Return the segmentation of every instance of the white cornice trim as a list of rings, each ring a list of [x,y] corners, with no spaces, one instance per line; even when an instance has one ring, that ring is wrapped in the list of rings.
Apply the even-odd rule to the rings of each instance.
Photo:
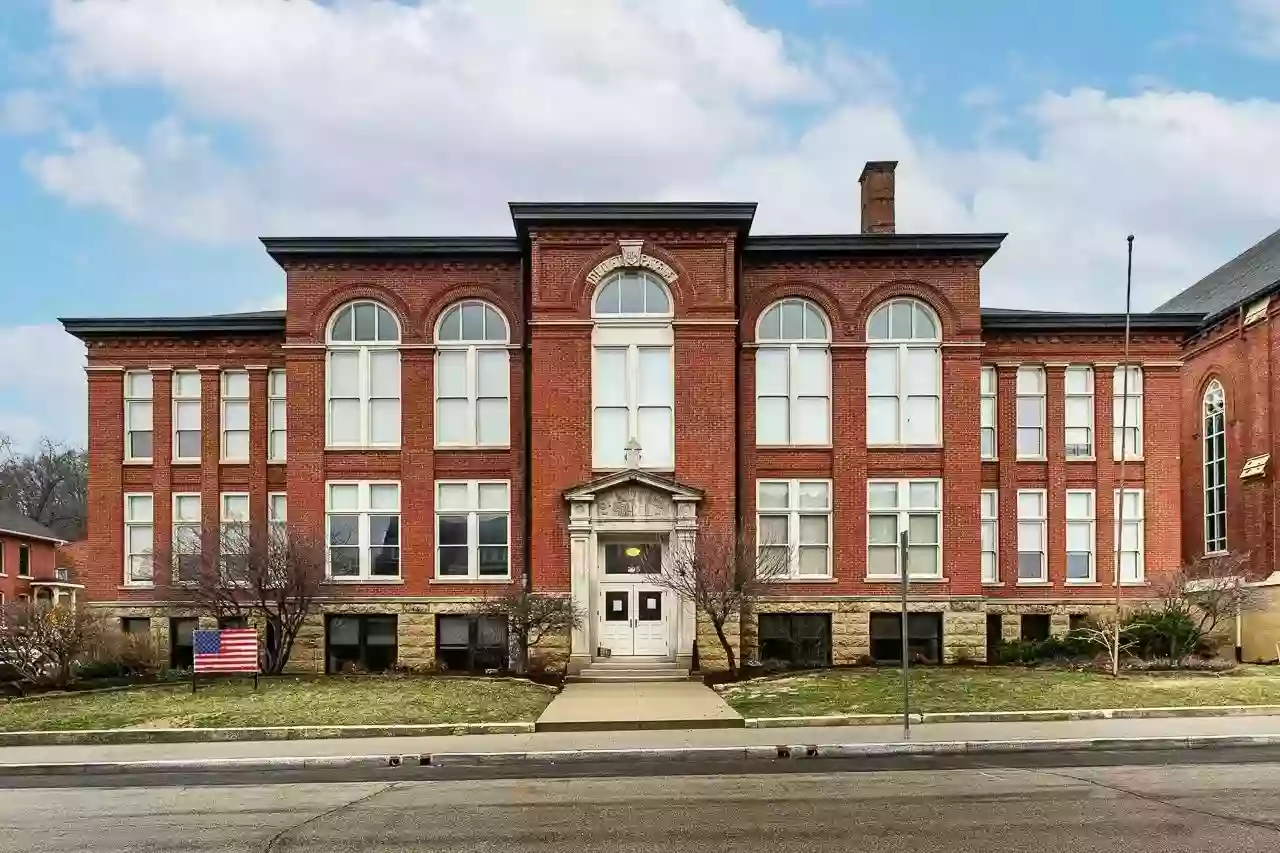
[[[197,365],[195,369],[203,372],[222,371],[224,368],[218,365]]]
[[[245,365],[244,369],[248,371],[265,371],[270,369],[269,365],[261,364],[248,364],[250,365]]]
[[[125,372],[127,368],[123,366],[111,365],[86,365],[84,369],[87,372],[100,372],[104,373],[119,372]]]
[[[739,320],[732,318],[727,319],[719,318],[708,318],[704,319],[694,318],[686,318],[684,319],[674,319],[671,325],[696,326],[702,325],[709,326],[735,326],[739,324]]]
[[[1022,366],[1023,362],[1019,361],[998,361],[995,363],[997,368],[1017,368]]]
[[[281,349],[306,350],[318,350],[322,351],[327,348],[325,344],[310,344],[286,343],[281,345]]]
[[[174,369],[172,365],[152,365],[148,368],[152,373],[159,372],[170,372]]]

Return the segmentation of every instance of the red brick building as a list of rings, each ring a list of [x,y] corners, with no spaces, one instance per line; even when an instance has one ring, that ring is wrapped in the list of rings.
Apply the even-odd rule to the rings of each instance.
[[[895,234],[892,163],[869,163],[862,177],[862,234],[767,237],[751,233],[754,204],[511,204],[515,237],[264,239],[265,248],[287,274],[287,311],[213,316],[62,321],[88,348],[91,477],[86,595],[141,628],[165,632],[180,660],[196,614],[184,609],[180,587],[147,558],[193,528],[245,520],[258,527],[278,521],[328,542],[331,584],[292,661],[299,668],[492,665],[502,629],[466,614],[493,588],[528,578],[534,588],[571,595],[589,616],[568,642],[573,670],[601,655],[651,657],[713,666],[721,653],[688,607],[646,584],[636,561],[692,544],[700,534],[745,531],[762,547],[785,547],[790,576],[743,626],[732,626],[746,656],[842,661],[898,656],[898,532],[908,530],[912,648],[929,658],[982,658],[998,638],[1055,633],[1114,599],[1122,406],[1129,410],[1121,580],[1125,597],[1140,598],[1179,563],[1204,513],[1184,492],[1193,439],[1183,425],[1205,334],[1237,341],[1236,318],[1202,331],[1203,310],[1134,315],[1131,370],[1123,381],[1123,316],[980,309],[980,276],[1003,234]],[[1229,494],[1230,522],[1271,532],[1271,500]],[[1236,395],[1244,363],[1224,355]]]
[[[0,507],[0,608],[27,601],[74,602],[82,586],[78,583],[76,567],[65,542],[52,530],[11,509]]]

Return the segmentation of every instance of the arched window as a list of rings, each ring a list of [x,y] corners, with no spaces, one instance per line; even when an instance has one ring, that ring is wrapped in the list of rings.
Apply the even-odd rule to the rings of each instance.
[[[593,330],[593,468],[606,470],[636,467],[666,471],[674,470],[674,380],[672,314],[672,299],[664,283],[647,270],[628,269],[618,271],[599,285],[592,304],[597,327]]]
[[[1226,469],[1225,418],[1225,392],[1219,381],[1213,380],[1206,389],[1203,399],[1203,436],[1205,553],[1223,552],[1227,550]]]
[[[510,446],[509,377],[510,373],[508,345],[510,336],[506,320],[498,310],[483,301],[469,300],[454,304],[441,315],[434,338],[437,346],[435,383],[436,397],[436,444],[443,446]]]
[[[922,301],[898,297],[879,306],[869,317],[867,333],[867,403],[868,445],[937,445],[941,443],[941,389],[940,324],[934,311]]]
[[[775,303],[762,313],[757,326],[756,379],[756,436],[758,445],[827,445],[831,443],[831,410],[830,327],[821,309],[807,299],[789,298]]]
[[[400,326],[392,312],[375,301],[358,301],[347,304],[334,313],[327,330],[326,408],[326,445],[336,447],[397,447],[400,443]]]

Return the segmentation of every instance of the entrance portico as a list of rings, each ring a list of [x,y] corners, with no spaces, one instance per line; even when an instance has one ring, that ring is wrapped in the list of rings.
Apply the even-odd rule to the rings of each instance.
[[[633,468],[601,477],[564,493],[569,506],[572,598],[587,618],[573,633],[569,671],[575,674],[595,660],[629,658],[671,661],[686,672],[691,667],[697,615],[691,602],[683,601],[646,579],[674,552],[687,553],[695,544],[698,517],[697,508],[704,493],[665,477]]]

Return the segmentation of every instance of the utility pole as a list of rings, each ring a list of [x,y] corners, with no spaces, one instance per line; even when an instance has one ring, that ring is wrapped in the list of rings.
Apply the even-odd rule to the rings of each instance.
[[[907,552],[908,548],[908,530],[901,530],[899,538],[901,605],[901,663],[903,702],[903,740],[911,740],[910,718],[910,698],[909,665],[908,594],[909,588]]]
[[[1130,365],[1130,335],[1133,253],[1134,234],[1127,237],[1127,263],[1122,390],[1122,411],[1120,415],[1121,433],[1119,475],[1119,502],[1116,508],[1116,522],[1114,569],[1115,593],[1113,621],[1114,633],[1112,651],[1112,675],[1118,677],[1120,669],[1120,662],[1122,590],[1121,574],[1122,566],[1126,485],[1126,460],[1130,450],[1128,446],[1128,424]]]

